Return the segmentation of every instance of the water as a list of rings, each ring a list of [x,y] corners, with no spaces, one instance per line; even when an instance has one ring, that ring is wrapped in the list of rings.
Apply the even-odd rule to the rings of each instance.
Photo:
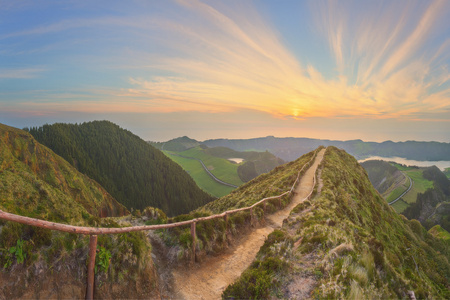
[[[445,168],[449,168],[450,166],[450,161],[423,161],[411,160],[399,157],[389,157],[371,156],[371,157],[360,160],[357,161],[361,163],[368,160],[378,160],[389,161],[393,161],[397,163],[409,166],[429,167],[434,165],[438,167],[440,170],[444,171]]]

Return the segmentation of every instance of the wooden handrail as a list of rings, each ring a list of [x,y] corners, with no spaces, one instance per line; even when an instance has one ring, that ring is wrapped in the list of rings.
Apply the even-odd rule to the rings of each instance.
[[[220,214],[197,218],[190,220],[167,224],[149,225],[136,226],[116,228],[106,228],[90,227],[76,226],[42,220],[13,214],[0,210],[0,219],[53,230],[78,234],[90,235],[90,247],[89,255],[90,259],[88,267],[88,276],[86,299],[93,299],[95,252],[97,241],[97,235],[106,234],[115,234],[139,231],[164,229],[187,225],[191,225],[191,233],[193,236],[193,258],[195,262],[195,224],[198,222],[224,217],[227,219],[229,214],[235,213],[240,211],[251,210],[258,205],[272,199],[277,199],[292,193],[300,178],[300,174],[307,165],[309,167],[311,162],[316,158],[318,151],[316,150],[311,160],[304,164],[298,174],[290,190],[276,196],[272,196],[264,198],[250,206],[226,211]],[[314,187],[309,194],[305,199],[309,198],[313,192]],[[315,185],[316,179],[314,174],[313,181],[313,188]],[[253,217],[251,212],[251,219]]]

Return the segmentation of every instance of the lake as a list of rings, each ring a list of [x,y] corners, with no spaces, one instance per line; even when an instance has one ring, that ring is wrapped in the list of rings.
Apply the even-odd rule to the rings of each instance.
[[[423,161],[411,160],[399,157],[389,157],[371,156],[371,157],[360,160],[357,161],[361,163],[368,160],[376,160],[393,161],[397,163],[409,166],[429,167],[434,165],[438,167],[442,171],[446,168],[450,168],[450,161]]]

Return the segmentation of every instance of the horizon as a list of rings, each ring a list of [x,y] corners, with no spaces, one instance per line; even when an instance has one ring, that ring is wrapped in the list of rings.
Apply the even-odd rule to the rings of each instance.
[[[450,143],[431,140],[427,141],[421,140],[382,140],[378,141],[359,139],[361,138],[349,139],[320,138],[301,136],[276,136],[272,135],[260,136],[253,136],[241,138],[225,137],[213,137],[200,139],[187,135],[183,135],[172,137],[162,140],[155,140],[147,139],[143,137],[129,129],[121,126],[120,125],[108,120],[91,120],[93,121],[75,122],[63,122],[47,123],[37,126],[32,126],[18,127],[7,124],[3,124],[5,125],[13,127],[20,129],[35,127],[40,127],[44,125],[50,125],[58,123],[75,124],[81,124],[85,122],[104,121],[111,122],[126,130],[128,130],[132,133],[138,136],[143,140],[149,142],[157,142],[161,143],[170,141],[175,139],[180,138],[186,137],[200,142],[204,142],[208,140],[224,139],[227,140],[237,140],[260,139],[267,138],[271,137],[279,139],[287,139],[291,138],[298,139],[310,139],[314,140],[335,141],[345,142],[352,141],[359,141],[371,143],[377,143],[392,142],[396,143],[403,142],[427,142]]]
[[[43,2],[5,0],[0,15],[0,122],[18,128],[40,126],[57,122],[78,123],[95,120],[109,120],[147,140],[164,141],[185,135],[198,140],[217,138],[242,139],[270,136],[300,137],[331,140],[396,141],[423,141],[450,142],[450,3],[444,0],[426,1],[288,1],[281,3],[265,0],[256,2],[183,0],[127,3],[106,1],[92,3],[48,0]]]

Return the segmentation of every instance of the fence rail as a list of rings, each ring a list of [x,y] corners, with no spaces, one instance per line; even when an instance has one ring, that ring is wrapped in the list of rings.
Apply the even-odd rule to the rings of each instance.
[[[0,210],[0,219],[48,229],[78,234],[90,235],[89,252],[89,257],[86,299],[93,299],[94,280],[95,251],[97,243],[97,235],[104,234],[116,234],[137,231],[164,229],[187,225],[191,225],[191,232],[193,243],[193,259],[195,262],[196,227],[196,223],[199,222],[219,218],[225,218],[226,223],[228,219],[228,215],[241,211],[250,210],[251,220],[253,220],[253,208],[261,204],[265,207],[266,201],[274,199],[280,199],[280,207],[281,205],[281,197],[292,193],[299,180],[303,170],[311,165],[312,161],[316,158],[318,152],[318,148],[309,162],[304,164],[298,174],[290,190],[279,195],[264,198],[250,206],[226,211],[222,213],[204,217],[197,218],[190,220],[167,224],[149,225],[115,228],[103,228],[76,226],[52,222],[13,214]],[[316,175],[313,176],[313,188],[305,199],[309,199],[313,192],[316,181]]]

